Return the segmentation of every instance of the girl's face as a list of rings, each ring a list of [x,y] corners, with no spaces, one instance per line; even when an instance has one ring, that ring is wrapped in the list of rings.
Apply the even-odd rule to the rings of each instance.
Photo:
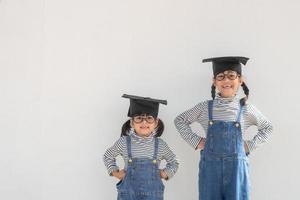
[[[131,120],[131,124],[132,128],[134,128],[137,135],[142,137],[146,137],[150,135],[151,135],[152,131],[153,133],[158,124],[158,118],[154,118],[153,116],[145,114],[141,114],[143,115],[138,115],[133,117]]]
[[[235,71],[227,70],[229,71],[225,71],[222,73],[217,74],[215,78],[213,78],[213,83],[219,92],[220,92],[221,96],[226,98],[235,96],[239,88],[239,87],[242,83],[242,77],[235,72]]]

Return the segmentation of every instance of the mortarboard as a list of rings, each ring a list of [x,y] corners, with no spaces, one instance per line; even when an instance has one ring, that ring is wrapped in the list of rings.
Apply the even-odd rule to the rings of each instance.
[[[218,57],[203,59],[202,62],[212,62],[213,64],[213,73],[215,77],[218,73],[221,73],[227,70],[230,70],[235,71],[239,74],[241,75],[242,73],[241,64],[245,65],[249,59],[250,58],[244,57],[234,56],[231,56],[227,57]]]
[[[165,100],[155,99],[147,97],[136,96],[132,95],[123,94],[122,97],[125,98],[129,98],[130,100],[130,104],[128,114],[129,117],[133,117],[134,115],[147,114],[154,116],[152,117],[157,117],[159,108],[159,104],[162,104],[167,105],[167,101]]]

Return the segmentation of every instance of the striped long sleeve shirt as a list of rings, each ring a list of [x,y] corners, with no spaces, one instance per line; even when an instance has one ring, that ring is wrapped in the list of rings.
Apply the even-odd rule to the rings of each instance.
[[[192,131],[190,124],[196,122],[200,123],[204,130],[206,135],[207,131],[209,118],[208,109],[208,101],[203,101],[198,104],[192,108],[184,112],[176,117],[174,121],[175,125],[181,136],[186,142],[196,149],[202,137]],[[250,152],[252,151],[267,141],[269,137],[272,132],[273,128],[270,122],[256,107],[251,104],[247,102],[244,108],[241,118],[241,127],[242,133],[244,136],[244,131],[251,126],[257,126],[257,132],[254,137],[250,140],[245,141],[247,145]],[[218,95],[217,96],[213,103],[213,120],[235,121],[240,107],[240,98],[237,96],[229,98],[224,98]]]
[[[103,161],[110,175],[113,171],[120,169],[119,168],[116,163],[116,156],[122,156],[125,163],[125,169],[127,168],[128,158],[127,146],[126,137],[128,136],[121,136],[114,144],[114,145],[107,149],[103,157]],[[131,138],[131,144],[132,158],[147,158],[151,159],[154,155],[154,135],[144,138],[138,136],[133,130],[129,134]],[[169,179],[174,176],[178,168],[179,163],[175,155],[164,140],[160,138],[158,138],[159,143],[158,144],[157,160],[159,165],[162,160],[166,160],[166,165],[163,170],[167,175]]]

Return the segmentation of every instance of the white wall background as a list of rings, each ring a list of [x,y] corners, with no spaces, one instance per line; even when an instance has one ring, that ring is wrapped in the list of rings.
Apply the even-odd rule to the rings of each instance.
[[[7,200],[100,200],[116,199],[115,180],[107,175],[102,159],[103,152],[119,137],[121,126],[126,119],[128,101],[119,97],[124,93],[148,96],[169,100],[168,106],[161,108],[160,115],[167,127],[163,137],[173,149],[180,159],[180,168],[176,176],[166,184],[165,199],[180,200],[184,199],[197,200],[198,153],[188,146],[180,137],[173,124],[174,117],[181,112],[206,99],[210,98],[211,68],[209,64],[202,64],[201,60],[207,57],[229,55],[243,55],[251,58],[244,71],[250,90],[250,100],[274,123],[274,133],[269,142],[251,155],[252,200],[267,200],[298,199],[300,174],[299,143],[300,136],[299,125],[299,65],[300,27],[298,23],[300,4],[298,0],[188,0],[184,1],[174,0],[101,0],[0,0],[0,157],[0,198]],[[203,133],[199,127],[195,126],[199,132]],[[255,132],[253,128],[248,137]]]

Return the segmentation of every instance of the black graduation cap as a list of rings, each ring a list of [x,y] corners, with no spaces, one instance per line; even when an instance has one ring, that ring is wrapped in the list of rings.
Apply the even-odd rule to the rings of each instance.
[[[129,109],[128,114],[129,117],[133,117],[134,115],[147,114],[154,116],[152,117],[157,117],[160,103],[166,105],[167,105],[167,101],[165,100],[153,99],[148,97],[144,97],[131,95],[123,94],[122,97],[131,99],[130,100],[130,105]]]
[[[242,73],[241,64],[246,65],[246,64],[249,59],[250,58],[245,57],[233,56],[230,56],[226,57],[218,57],[203,59],[202,62],[212,62],[213,64],[213,73],[215,77],[217,74],[225,71],[228,70],[236,71],[237,73],[241,75]]]

